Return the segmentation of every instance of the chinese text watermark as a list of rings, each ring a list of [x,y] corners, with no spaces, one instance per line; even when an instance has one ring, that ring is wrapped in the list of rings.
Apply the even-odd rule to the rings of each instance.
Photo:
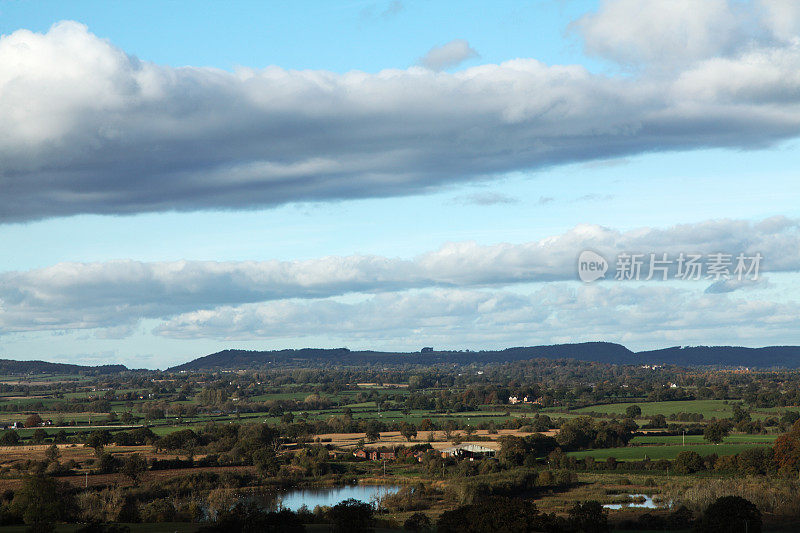
[[[671,255],[667,253],[622,253],[616,256],[613,279],[626,281],[673,280],[709,280],[716,281],[732,279],[757,281],[763,256],[758,252],[751,254],[740,253],[736,254],[716,253],[706,254],[680,253]],[[606,272],[610,271],[610,265],[603,256],[587,249],[578,256],[578,274],[581,281],[590,282],[606,277]]]

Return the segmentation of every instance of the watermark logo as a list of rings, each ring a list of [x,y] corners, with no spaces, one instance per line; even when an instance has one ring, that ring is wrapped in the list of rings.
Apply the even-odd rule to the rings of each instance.
[[[608,262],[601,255],[589,250],[585,250],[579,255],[578,262],[578,275],[582,282],[592,282],[600,278],[604,277],[609,267]]]
[[[741,253],[737,254],[715,253],[705,255],[689,253],[670,254],[666,253],[622,253],[617,254],[613,279],[622,281],[676,280],[710,280],[714,281],[729,280],[758,280],[763,256],[759,253],[749,254]],[[610,266],[604,257],[592,251],[587,250],[580,253],[578,260],[578,276],[584,282],[592,282],[604,277]]]

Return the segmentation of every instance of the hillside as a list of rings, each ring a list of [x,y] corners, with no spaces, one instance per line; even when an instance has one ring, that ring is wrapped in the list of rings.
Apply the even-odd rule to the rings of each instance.
[[[670,363],[685,366],[709,365],[742,366],[761,368],[777,367],[790,368],[800,368],[800,346],[773,346],[758,348],[751,348],[731,346],[695,346],[693,347],[674,347],[656,350],[636,352],[637,359],[651,363]]]
[[[55,363],[37,360],[22,361],[5,359],[0,359],[0,375],[38,374],[44,373],[51,374],[71,374],[82,373],[105,374],[120,372],[128,370],[124,365],[112,365],[90,366],[62,363]]]
[[[556,359],[570,358],[586,360],[595,360],[607,362],[632,361],[633,354],[625,347],[616,343],[592,343],[570,344],[547,346],[519,347],[496,351],[479,351],[380,352],[374,351],[351,351],[345,348],[333,349],[311,349],[264,351],[227,350],[196,359],[187,363],[168,369],[172,371],[210,369],[235,369],[252,368],[273,365],[286,365],[311,364],[318,365],[337,364],[341,365],[380,364],[398,365],[403,364],[461,364],[514,361],[544,357]]]
[[[505,362],[538,358],[557,359],[573,359],[614,364],[675,364],[683,366],[743,366],[763,368],[774,367],[800,368],[800,346],[785,346],[754,348],[717,346],[673,347],[656,350],[633,352],[620,344],[601,342],[584,343],[509,348],[502,350],[473,352],[469,351],[386,352],[368,351],[351,351],[345,348],[335,349],[311,349],[263,351],[228,350],[208,355],[169,369],[173,371],[184,371],[258,368],[276,365],[346,365],[379,364],[397,365],[406,364],[459,364]]]
[[[673,364],[681,366],[716,366],[764,368],[800,368],[800,346],[775,346],[756,348],[729,346],[710,346],[676,347],[634,352],[620,344],[604,342],[583,343],[517,347],[500,350],[470,351],[451,351],[447,350],[411,352],[352,351],[346,348],[328,349],[305,348],[268,351],[226,350],[201,357],[168,369],[170,371],[231,370],[265,368],[272,366],[348,366],[382,364],[386,365],[477,364],[509,362],[532,359],[571,359],[612,364]],[[38,360],[24,361],[0,359],[0,375],[17,375],[42,373],[55,374],[74,374],[79,373],[106,374],[129,371],[125,365],[88,366],[64,363],[54,363]]]

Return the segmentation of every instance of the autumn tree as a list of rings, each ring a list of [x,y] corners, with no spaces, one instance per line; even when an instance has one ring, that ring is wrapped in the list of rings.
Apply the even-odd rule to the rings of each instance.
[[[774,459],[780,471],[784,473],[797,472],[800,468],[800,420],[797,420],[787,433],[777,438],[773,446],[774,455]]]
[[[30,525],[32,531],[47,531],[54,522],[68,520],[75,511],[72,489],[70,485],[47,476],[31,476],[25,478],[21,489],[15,493],[11,506],[12,511],[21,516],[26,524]]]
[[[42,428],[38,428],[33,432],[32,439],[33,444],[40,444],[44,443],[48,435],[46,431]]]
[[[704,439],[714,444],[718,444],[724,441],[724,439],[728,436],[730,429],[727,423],[720,421],[712,422],[706,425],[703,435]]]
[[[375,421],[371,421],[367,424],[365,436],[368,441],[374,442],[380,439],[380,429],[379,424]]]
[[[629,418],[634,419],[640,416],[641,416],[642,412],[641,408],[637,405],[631,405],[626,408],[626,417]]]
[[[417,432],[416,427],[412,424],[405,422],[401,425],[401,429],[400,431],[404,438],[406,438],[409,442],[417,436]]]
[[[20,438],[17,432],[13,430],[8,430],[3,432],[0,436],[0,445],[7,446],[11,446],[19,444]]]
[[[38,427],[43,423],[43,421],[39,414],[35,413],[28,416],[25,421],[25,427],[29,428]]]
[[[147,462],[141,454],[137,453],[134,453],[127,456],[123,459],[120,471],[135,483],[137,482],[142,474],[147,471]]]
[[[48,462],[55,462],[60,458],[60,453],[57,445],[54,444],[48,448],[45,453]]]
[[[685,450],[678,453],[673,463],[676,472],[682,474],[689,474],[704,470],[704,464],[703,459],[697,452],[689,450]]]

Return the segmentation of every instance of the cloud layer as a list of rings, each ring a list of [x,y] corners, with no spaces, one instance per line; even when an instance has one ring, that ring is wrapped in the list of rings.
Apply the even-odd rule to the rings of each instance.
[[[518,244],[480,245],[473,242],[448,243],[439,249],[410,259],[373,256],[324,257],[306,261],[222,262],[200,261],[159,262],[114,261],[101,263],[64,263],[41,269],[0,274],[0,333],[50,330],[112,328],[103,335],[120,336],[142,318],[167,319],[181,315],[196,318],[218,315],[220,308],[229,308],[228,315],[242,305],[275,302],[265,309],[288,310],[283,322],[291,329],[292,311],[306,305],[298,300],[321,300],[356,293],[364,295],[396,294],[390,298],[406,298],[405,293],[412,290],[439,289],[470,291],[527,283],[577,280],[577,257],[586,248],[601,253],[612,263],[619,252],[668,254],[674,258],[679,253],[761,253],[764,258],[760,269],[767,272],[800,272],[800,221],[779,217],[756,222],[720,220],[661,229],[646,228],[624,232],[594,225],[580,225],[566,232],[534,242]],[[747,284],[715,284],[708,280],[710,295],[746,288]],[[342,304],[330,302],[318,304],[335,314]],[[184,323],[182,318],[163,331],[177,336],[176,325]],[[346,314],[336,320],[348,320]]]
[[[233,73],[207,68],[160,66],[129,55],[75,22],[61,22],[42,35],[22,29],[0,39],[0,181],[0,221],[22,221],[84,213],[115,214],[178,210],[259,208],[293,202],[415,194],[462,182],[487,179],[506,172],[655,151],[717,147],[758,148],[797,136],[800,131],[800,50],[797,39],[799,12],[790,2],[753,3],[745,25],[735,2],[655,2],[615,0],[575,24],[589,51],[643,68],[637,76],[594,75],[581,66],[549,66],[533,59],[520,59],[448,73],[419,67],[375,73],[241,69]],[[469,54],[469,45],[453,41],[428,58],[431,68],[444,68]]]
[[[412,348],[432,344],[442,347],[496,346],[601,340],[656,346],[680,344],[754,344],[800,342],[795,325],[800,306],[796,303],[781,303],[751,299],[737,299],[724,294],[697,294],[692,291],[661,286],[632,287],[623,285],[607,286],[592,285],[575,287],[562,284],[550,284],[527,296],[500,290],[470,290],[448,289],[378,295],[358,303],[343,303],[329,300],[287,301],[231,306],[182,314],[165,322],[156,329],[155,334],[176,339],[210,338],[227,340],[298,339],[324,335],[341,341],[404,344]]]

